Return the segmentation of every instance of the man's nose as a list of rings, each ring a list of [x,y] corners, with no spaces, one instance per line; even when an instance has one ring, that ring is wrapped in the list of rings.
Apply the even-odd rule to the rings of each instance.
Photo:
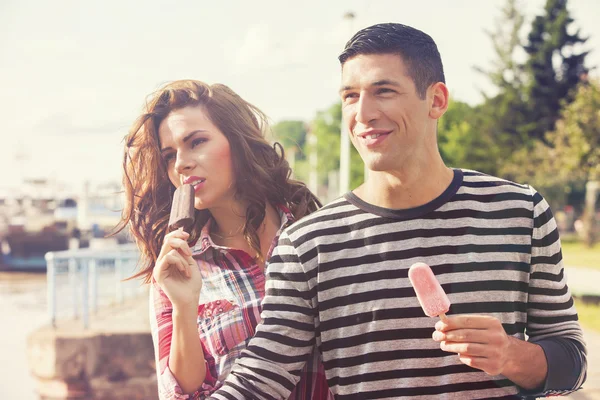
[[[363,95],[361,95],[357,104],[355,120],[359,123],[367,125],[378,117],[379,113],[378,107],[376,101],[370,97],[367,93]]]

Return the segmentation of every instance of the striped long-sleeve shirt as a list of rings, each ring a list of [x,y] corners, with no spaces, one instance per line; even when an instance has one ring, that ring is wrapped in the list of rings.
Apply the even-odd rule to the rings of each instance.
[[[159,396],[160,400],[191,399],[198,399],[206,397],[219,388],[246,344],[253,335],[256,326],[260,321],[260,304],[264,295],[265,275],[254,259],[244,251],[216,245],[210,237],[212,218],[203,228],[199,240],[192,248],[193,256],[202,275],[203,285],[199,300],[198,313],[198,332],[206,362],[206,377],[201,389],[192,394],[184,394],[169,367],[169,359],[173,329],[172,313],[173,309],[172,303],[157,283],[153,281],[150,293],[150,311],[151,331],[155,349]],[[302,380],[293,393],[288,397],[292,400],[326,400],[332,397],[326,383],[319,355],[315,352],[306,357],[307,363],[302,373]],[[282,230],[294,220],[288,208],[280,207],[281,226],[268,252],[271,253]]]
[[[392,210],[374,206],[349,193],[288,228],[282,235],[268,266],[269,277],[262,315],[263,321],[222,388],[213,398],[285,398],[294,387],[306,356],[315,345],[322,352],[328,384],[337,399],[396,399],[415,396],[426,399],[517,398],[520,389],[504,376],[492,376],[461,363],[457,355],[443,351],[431,337],[437,319],[424,316],[407,276],[409,266],[419,261],[429,264],[452,302],[449,315],[478,313],[492,315],[501,321],[507,334],[539,344],[544,350],[548,363],[548,377],[537,395],[566,393],[581,386],[586,372],[586,356],[582,333],[563,271],[561,249],[557,226],[547,203],[534,189],[472,171],[456,169],[451,185],[439,197],[422,206],[404,210]]]

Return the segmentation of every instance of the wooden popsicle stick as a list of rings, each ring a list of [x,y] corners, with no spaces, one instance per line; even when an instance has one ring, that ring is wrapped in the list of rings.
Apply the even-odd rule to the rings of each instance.
[[[447,323],[448,319],[445,313],[441,313],[439,316],[441,320],[445,323]]]

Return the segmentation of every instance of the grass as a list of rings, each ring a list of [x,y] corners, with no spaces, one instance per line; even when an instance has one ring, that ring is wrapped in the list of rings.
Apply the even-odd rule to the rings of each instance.
[[[600,333],[600,304],[594,304],[586,302],[576,299],[575,304],[578,314],[581,325],[587,329],[593,330]]]
[[[597,243],[594,247],[590,248],[586,247],[582,242],[574,240],[567,239],[562,241],[563,262],[565,266],[572,267],[583,267],[596,269],[600,270],[600,243]]]

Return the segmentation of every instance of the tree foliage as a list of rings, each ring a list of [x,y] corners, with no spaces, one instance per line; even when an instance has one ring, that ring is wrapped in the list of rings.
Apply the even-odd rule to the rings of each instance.
[[[337,102],[326,110],[318,112],[311,124],[311,133],[315,135],[317,140],[318,174],[319,184],[327,185],[329,178],[329,172],[339,170],[340,160],[341,132],[341,122],[342,118],[341,103]],[[350,188],[352,189],[362,184],[364,176],[364,169],[362,160],[355,148],[351,145],[350,176]]]
[[[563,109],[554,131],[547,133],[546,139],[549,144],[548,157],[549,161],[560,168],[561,175],[565,180],[572,179],[600,180],[600,82],[596,80],[579,86],[575,94],[574,100]]]
[[[305,158],[303,151],[305,144],[307,131],[305,122],[298,120],[283,120],[274,125],[272,129],[275,137],[275,140],[281,143],[285,149],[292,151],[296,150],[297,155],[297,159],[301,160]]]
[[[525,17],[521,11],[524,0],[507,0],[491,30],[487,32],[495,53],[491,68],[475,68],[487,76],[495,90],[485,94],[481,104],[472,105],[452,99],[446,114],[438,121],[438,145],[443,158],[449,166],[473,169],[519,182],[533,184],[555,208],[565,205],[571,189],[581,194],[587,180],[598,179],[600,160],[598,154],[598,113],[598,82],[580,85],[587,75],[588,68],[585,64],[588,52],[580,50],[587,40],[576,29],[567,7],[567,0],[547,0],[541,14],[535,17],[526,35]],[[331,179],[339,179],[329,173],[339,169],[340,145],[341,106],[339,102],[318,113],[308,126],[317,139],[318,179],[320,187],[326,187]],[[297,178],[308,180],[308,155],[311,150],[306,138],[306,126],[300,121],[285,121],[276,125],[274,131],[287,147],[296,145],[303,150],[301,157],[296,157]],[[352,147],[351,162],[351,189],[363,182],[363,164],[356,150]]]
[[[543,14],[535,17],[528,38],[528,43],[524,47],[528,57],[525,67],[529,80],[526,92],[527,98],[527,124],[523,127],[526,133],[531,139],[545,140],[546,132],[552,131],[563,104],[569,104],[573,99],[575,90],[583,75],[587,73],[585,62],[588,51],[577,52],[578,47],[586,42],[587,38],[581,37],[579,29],[571,34],[573,20],[567,8],[567,0],[547,0]]]
[[[495,153],[498,148],[491,140],[490,136],[483,133],[475,128],[473,123],[476,110],[464,102],[456,101],[451,101],[447,110],[443,117],[438,121],[438,143],[441,155],[445,162],[448,166],[472,169],[492,174],[496,171],[496,162],[497,158]]]

